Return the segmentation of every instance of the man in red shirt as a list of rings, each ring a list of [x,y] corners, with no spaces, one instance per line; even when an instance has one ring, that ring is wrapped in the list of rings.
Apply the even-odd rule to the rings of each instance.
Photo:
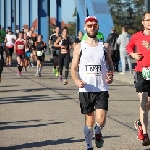
[[[150,140],[148,136],[148,111],[150,108],[150,12],[145,12],[143,15],[142,19],[142,23],[144,27],[144,30],[139,32],[135,33],[130,40],[130,41],[127,46],[127,50],[130,55],[135,59],[137,60],[137,65],[135,68],[135,78],[134,76],[135,82],[134,80],[136,91],[138,93],[140,100],[140,119],[136,121],[135,122],[135,126],[138,132],[138,139],[143,141],[142,145],[145,146],[146,146],[150,145]],[[136,52],[134,52],[134,48],[136,47]]]
[[[17,64],[18,68],[17,76],[21,76],[23,74],[21,74],[24,63],[25,53],[25,48],[26,42],[23,38],[23,36],[22,32],[19,32],[19,37],[16,41],[14,46],[14,50],[16,54],[18,65]]]

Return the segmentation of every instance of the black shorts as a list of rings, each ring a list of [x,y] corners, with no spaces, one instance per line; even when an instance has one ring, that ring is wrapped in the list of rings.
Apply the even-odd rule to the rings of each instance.
[[[150,97],[150,80],[145,80],[143,77],[141,72],[136,72],[134,78],[134,83],[136,90],[136,92],[148,92],[148,96]]]
[[[6,47],[6,49],[8,56],[11,56],[11,58],[14,51],[14,47],[10,48]]]
[[[108,91],[103,91],[99,92],[79,92],[79,97],[80,103],[81,113],[84,114],[92,113],[95,109],[101,109],[109,111],[108,110],[108,100],[109,96]]]
[[[17,53],[16,57],[20,57],[20,59],[25,59],[25,54],[21,55],[18,55]]]
[[[53,58],[54,56],[58,57],[59,55],[59,50],[54,50],[53,53]]]
[[[45,57],[45,54],[41,55],[43,56],[37,56],[37,60],[42,61],[44,61]]]

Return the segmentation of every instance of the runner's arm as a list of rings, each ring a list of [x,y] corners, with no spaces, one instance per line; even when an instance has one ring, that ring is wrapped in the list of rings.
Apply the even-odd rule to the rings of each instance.
[[[16,54],[16,43],[15,41],[14,47],[14,51]]]
[[[111,57],[111,50],[108,43],[104,43],[104,44],[106,51],[106,61],[108,69],[108,72],[112,72],[112,74],[114,70],[113,67],[113,63]]]
[[[81,45],[80,43],[76,45],[75,44],[73,55],[72,63],[71,70],[71,74],[72,78],[74,81],[74,83],[77,79],[78,81],[78,67],[80,55],[80,51]]]
[[[134,41],[134,36],[132,37],[131,38],[126,48],[126,49],[130,56],[131,55],[134,59],[134,54],[135,42],[134,43],[135,39]]]
[[[61,45],[59,45],[60,40],[61,42],[61,37],[58,37],[56,41],[55,43],[54,41],[54,47],[61,48]]]

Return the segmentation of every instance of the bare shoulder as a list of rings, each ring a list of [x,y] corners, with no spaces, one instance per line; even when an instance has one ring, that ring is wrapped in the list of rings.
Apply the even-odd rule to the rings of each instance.
[[[104,47],[107,53],[109,53],[110,52],[109,43],[104,43]]]
[[[82,43],[79,43],[75,45],[74,49],[74,53],[79,54],[80,54],[81,44]]]

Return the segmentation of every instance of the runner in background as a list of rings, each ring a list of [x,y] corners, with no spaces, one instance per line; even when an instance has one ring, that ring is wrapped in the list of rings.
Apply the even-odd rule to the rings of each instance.
[[[42,35],[38,35],[38,38],[36,43],[35,44],[35,49],[37,52],[36,51],[37,55],[37,70],[35,76],[41,77],[41,73],[43,68],[43,64],[45,57],[45,52],[47,48],[46,43],[42,41],[43,37]]]
[[[54,64],[53,70],[53,72],[58,78],[59,74],[59,61],[58,63],[59,59],[58,61],[59,55],[59,50],[60,48],[54,46],[54,44],[58,38],[58,37],[62,36],[60,34],[60,28],[58,27],[56,27],[55,32],[56,33],[54,33],[50,36],[49,45],[49,46],[52,45],[52,47],[50,47],[54,50],[53,53],[53,59],[54,61],[53,66]]]
[[[26,42],[23,38],[23,35],[21,30],[19,33],[19,36],[15,43],[14,47],[14,51],[15,51],[18,64],[17,66],[18,68],[17,76],[22,76],[22,71],[24,64],[25,54],[25,50]]]

